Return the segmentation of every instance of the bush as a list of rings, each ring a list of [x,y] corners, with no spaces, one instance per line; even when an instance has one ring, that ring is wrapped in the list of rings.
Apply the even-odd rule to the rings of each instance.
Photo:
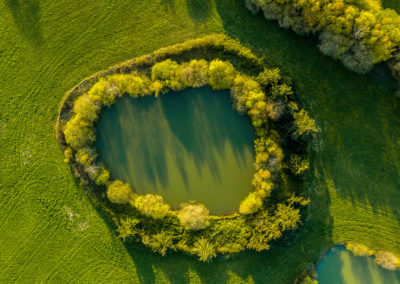
[[[185,229],[192,230],[198,230],[203,229],[209,225],[208,217],[209,215],[209,210],[202,204],[190,203],[186,203],[181,205],[181,209],[178,214],[178,218],[181,224]]]
[[[217,59],[212,61],[211,60],[209,67],[209,83],[211,87],[215,90],[229,89],[232,85],[235,78],[236,73],[234,68],[230,62],[222,61]]]
[[[73,111],[75,114],[79,114],[81,118],[82,119],[92,123],[98,120],[98,115],[101,109],[100,105],[92,102],[92,101],[87,94],[77,98],[75,102],[74,101]]]
[[[169,59],[166,60],[155,64],[152,68],[151,74],[151,78],[153,82],[158,80],[164,85],[169,88],[176,91],[181,89],[184,87],[180,79],[181,79],[180,75],[182,67],[176,62]]]
[[[383,267],[383,268],[391,270],[399,269],[400,267],[400,259],[391,253],[389,252],[384,251],[380,251],[375,255],[375,259],[376,263]]]
[[[64,130],[65,140],[68,145],[72,148],[76,150],[84,147],[93,143],[96,139],[95,132],[92,123],[85,120],[78,114],[73,116],[73,118],[69,120],[65,126]]]
[[[267,86],[276,85],[281,79],[280,70],[277,68],[271,69],[265,68],[257,77],[257,79],[262,85]]]
[[[253,192],[252,192],[240,203],[239,212],[239,213],[244,214],[252,214],[258,211],[262,208],[263,204],[262,198],[255,193]]]
[[[185,85],[193,87],[199,87],[203,86],[207,84],[208,76],[208,62],[204,60],[191,60],[189,64],[182,68],[181,72],[182,80],[185,84]]]
[[[194,245],[194,249],[193,250],[199,257],[200,261],[207,262],[217,255],[214,247],[207,239],[203,238],[199,239]]]
[[[121,92],[118,86],[118,85],[110,83],[110,82],[105,80],[105,78],[100,78],[99,82],[95,83],[92,87],[88,92],[88,96],[93,103],[105,106],[109,106],[113,104],[115,102],[116,98],[116,97],[121,95]]]
[[[134,195],[131,188],[129,184],[125,183],[120,180],[116,180],[111,183],[107,188],[107,196],[109,200],[113,203],[120,204],[128,204],[132,199]]]
[[[294,114],[294,120],[295,124],[297,127],[296,131],[299,136],[306,134],[309,134],[318,132],[318,129],[317,129],[315,120],[310,117],[307,112],[303,109],[298,112]]]
[[[134,205],[139,212],[144,215],[156,219],[160,219],[164,217],[168,214],[170,209],[169,205],[164,202],[163,198],[159,195],[149,194],[145,194],[147,195],[142,195],[138,196],[134,202]]]

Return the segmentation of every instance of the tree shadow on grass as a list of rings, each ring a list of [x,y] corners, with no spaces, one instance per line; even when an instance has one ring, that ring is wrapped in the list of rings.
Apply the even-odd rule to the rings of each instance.
[[[187,0],[186,2],[189,14],[192,19],[197,22],[201,22],[206,21],[209,15],[211,8],[212,3],[211,0]]]
[[[316,37],[302,37],[289,30],[281,29],[275,21],[268,21],[261,14],[255,15],[248,11],[241,0],[220,0],[215,3],[227,34],[266,57],[268,61],[276,64],[293,79],[295,89],[305,107],[316,120],[320,130],[316,144],[324,173],[332,179],[337,193],[353,202],[360,201],[370,204],[374,213],[381,209],[390,210],[400,218],[400,162],[400,153],[397,149],[400,142],[400,118],[397,114],[400,110],[399,100],[393,95],[396,85],[387,67],[378,64],[370,74],[359,75],[344,68],[340,62],[324,55],[318,50]]]
[[[26,38],[35,45],[41,45],[43,41],[43,38],[40,25],[40,7],[39,0],[6,0],[5,2],[12,14],[15,22],[24,37]]]

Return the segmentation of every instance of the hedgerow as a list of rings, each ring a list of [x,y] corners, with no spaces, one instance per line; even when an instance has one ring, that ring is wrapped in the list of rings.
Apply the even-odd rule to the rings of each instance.
[[[367,0],[245,0],[246,6],[254,13],[261,11],[267,19],[278,20],[280,27],[289,28],[300,34],[314,34],[319,35],[320,42],[319,47],[322,53],[340,60],[349,69],[359,73],[369,72],[375,63],[388,62],[393,71],[393,75],[400,81],[399,71],[400,65],[400,16],[392,9],[383,9],[379,2]]]
[[[70,92],[63,102],[58,123],[58,138],[64,150],[65,158],[88,187],[97,201],[116,223],[117,231],[122,239],[138,240],[156,252],[165,255],[168,249],[184,251],[196,255],[203,261],[208,261],[219,253],[230,254],[239,252],[245,249],[253,249],[259,251],[269,249],[269,242],[280,238],[286,232],[297,228],[301,219],[300,208],[309,202],[301,197],[288,197],[277,200],[271,198],[272,191],[277,187],[285,155],[284,150],[279,146],[282,141],[274,128],[277,124],[293,139],[292,143],[304,144],[313,132],[317,131],[315,124],[305,111],[294,102],[293,91],[282,78],[278,68],[261,68],[261,61],[248,50],[223,36],[211,36],[160,50],[151,55],[143,56],[96,75],[84,81]],[[171,209],[161,196],[152,194],[138,195],[130,185],[119,180],[112,180],[112,175],[97,158],[97,152],[94,146],[96,121],[102,108],[110,106],[125,94],[136,98],[151,95],[157,96],[191,87],[197,88],[207,84],[215,90],[230,89],[235,108],[240,112],[249,116],[254,127],[256,138],[254,142],[255,156],[255,170],[252,184],[254,189],[240,204],[239,211],[231,216],[209,216],[209,211],[204,205],[194,202],[182,204],[180,210]],[[170,55],[174,57],[203,47],[206,59],[194,59],[187,61],[177,61],[166,57]],[[221,49],[229,51],[242,61],[235,67],[231,62],[217,58],[218,52],[212,52]],[[297,164],[297,175],[307,169],[304,163]],[[305,151],[295,154],[303,161],[307,161]],[[307,117],[308,123],[300,124],[296,116]],[[251,67],[247,75],[240,70],[243,66]],[[274,105],[282,105],[277,116]],[[298,107],[289,107],[291,103]]]

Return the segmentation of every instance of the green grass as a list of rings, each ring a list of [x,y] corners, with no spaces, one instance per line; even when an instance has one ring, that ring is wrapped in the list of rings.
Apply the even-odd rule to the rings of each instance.
[[[52,282],[56,283],[93,282],[135,282],[150,283],[173,282],[225,282],[288,283],[310,261],[317,261],[321,252],[334,243],[349,240],[363,243],[373,249],[385,249],[400,254],[400,193],[399,189],[400,159],[400,133],[399,102],[393,95],[395,85],[386,68],[379,66],[370,75],[360,76],[347,71],[337,62],[320,54],[313,38],[303,38],[247,11],[240,0],[202,1],[191,0],[125,1],[88,1],[82,2],[66,0],[52,1],[7,1],[0,2],[0,268],[0,282]],[[67,166],[62,162],[63,158],[55,137],[54,129],[60,101],[65,92],[85,77],[114,64],[177,42],[216,32],[226,33],[278,64],[292,76],[294,85],[306,108],[317,121],[321,131],[313,143],[311,170],[306,182],[306,190],[312,201],[302,228],[293,236],[282,241],[266,253],[246,252],[227,260],[221,259],[209,264],[200,263],[191,257],[173,254],[163,258],[138,245],[126,246],[116,237],[111,225],[92,205]]]

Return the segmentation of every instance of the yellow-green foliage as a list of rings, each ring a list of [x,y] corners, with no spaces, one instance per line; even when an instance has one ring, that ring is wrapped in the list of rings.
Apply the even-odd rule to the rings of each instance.
[[[400,258],[399,258],[391,253],[386,251],[380,251],[375,254],[375,260],[377,263],[378,264],[384,268],[387,269],[391,270],[400,269]]]
[[[134,97],[139,97],[151,94],[151,83],[150,79],[146,76],[140,76],[134,72],[130,74],[116,74],[106,77],[106,81],[109,85],[117,87],[117,93],[122,94],[126,93]]]
[[[125,239],[129,237],[134,236],[138,233],[136,229],[137,224],[141,223],[139,222],[141,221],[135,218],[127,218],[125,219],[121,219],[117,229],[117,231],[119,235],[118,237],[123,239],[125,242]]]
[[[95,183],[98,185],[108,185],[108,184],[110,180],[110,173],[106,168],[102,167],[101,168],[96,178]]]
[[[291,155],[290,160],[290,168],[294,174],[299,175],[300,175],[309,169],[309,163],[308,159],[302,158],[301,156],[297,155]]]
[[[293,115],[295,120],[295,123],[297,127],[296,131],[298,135],[310,134],[312,133],[319,132],[318,131],[315,120],[310,117],[307,112],[303,109],[301,109],[301,110]]]
[[[73,157],[74,156],[73,153],[72,149],[70,147],[66,147],[64,151],[64,161],[65,163],[69,163]]]
[[[79,114],[73,116],[73,118],[69,120],[64,129],[65,140],[71,148],[76,149],[82,148],[94,142],[96,138],[92,123],[86,120],[82,119],[82,118]]]
[[[209,225],[208,217],[209,215],[209,211],[203,204],[193,203],[185,203],[181,205],[181,208],[178,214],[178,218],[181,225],[185,228],[189,230],[198,230],[203,229]]]
[[[101,78],[98,82],[94,84],[88,92],[88,96],[92,102],[96,104],[108,106],[112,105],[115,101],[117,96],[118,96],[122,95],[117,85],[111,83],[104,78]]]
[[[159,219],[164,217],[168,214],[170,209],[169,205],[165,203],[162,197],[163,196],[152,194],[148,194],[144,195],[141,195],[137,197],[133,203],[137,210],[142,214],[152,218]]]
[[[146,245],[148,245],[153,251],[165,256],[168,248],[173,248],[173,237],[170,233],[165,231],[161,231],[160,233],[156,234],[153,235],[148,238]]]
[[[98,104],[93,103],[87,94],[77,98],[75,102],[74,101],[73,112],[76,114],[80,113],[79,114],[81,118],[82,119],[87,121],[92,122],[96,121],[98,119],[98,115],[102,107]]]
[[[234,68],[230,62],[224,61],[222,61],[217,59],[212,61],[211,60],[209,67],[209,83],[211,87],[215,90],[229,89],[232,85],[236,75],[236,72]]]
[[[352,252],[353,252],[354,255],[359,256],[366,256],[373,255],[374,253],[374,251],[368,249],[365,245],[349,242],[347,243],[346,244],[346,249]]]
[[[176,91],[181,89],[184,87],[181,81],[181,72],[182,66],[176,62],[168,58],[167,60],[157,63],[152,67],[151,76],[152,81],[160,81],[164,85],[169,88]]]
[[[208,62],[204,60],[192,60],[188,63],[190,64],[185,64],[183,68],[181,70],[181,74],[182,80],[185,84],[185,85],[193,87],[199,87],[203,86],[207,84],[208,76]]]
[[[252,214],[258,211],[262,208],[263,204],[263,200],[261,196],[254,192],[251,192],[240,204],[239,208],[239,212],[242,214]]]
[[[109,200],[113,203],[120,204],[127,204],[131,201],[134,196],[134,195],[131,188],[129,184],[125,183],[120,180],[116,180],[114,181],[108,185],[107,190],[107,196]]]
[[[198,255],[200,260],[206,262],[216,256],[216,253],[215,248],[211,242],[204,238],[201,238],[195,243],[193,251],[195,253]]]
[[[325,54],[341,60],[348,69],[362,73],[369,71],[374,63],[386,61],[392,57],[400,45],[400,16],[393,10],[382,8],[377,1],[355,1],[327,0],[323,1],[305,0],[292,0],[288,1],[278,0],[245,0],[247,7],[255,12],[261,9],[267,19],[277,19],[282,27],[290,27],[298,33],[321,33],[321,40],[320,49]]]
[[[266,68],[257,76],[257,79],[262,85],[267,86],[276,85],[281,79],[280,70],[277,68],[270,69]]]
[[[96,157],[97,156],[96,152],[93,148],[89,147],[84,147],[86,148],[81,148],[77,150],[77,152],[75,156],[76,161],[85,167],[88,167],[93,161]]]

